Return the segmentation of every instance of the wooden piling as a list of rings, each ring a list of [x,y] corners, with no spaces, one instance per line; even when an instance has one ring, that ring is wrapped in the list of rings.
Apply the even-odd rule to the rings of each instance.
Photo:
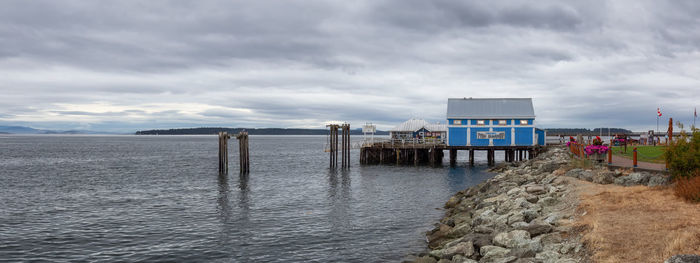
[[[228,134],[225,132],[220,132],[218,133],[219,143],[219,151],[218,158],[219,156],[218,166],[218,170],[220,174],[223,174],[228,172],[228,155],[227,151],[228,147],[227,146]]]
[[[633,167],[638,167],[638,160],[637,156],[638,152],[637,153],[637,148],[636,146],[633,150]]]
[[[339,125],[335,124],[331,124],[326,126],[329,127],[329,162],[330,160],[329,168],[334,169],[332,168],[337,168],[338,146],[338,131]]]
[[[241,174],[248,174],[250,170],[249,153],[249,146],[248,139],[249,137],[248,132],[244,131],[236,135],[237,140],[238,138],[239,144],[239,158],[240,166],[239,164],[240,169],[239,169]]]
[[[414,165],[418,165],[419,161],[418,151],[415,147],[414,150],[414,156],[413,154],[414,160]]]
[[[449,150],[450,166],[455,166],[456,162],[457,154],[457,150],[455,149],[451,149]]]
[[[469,150],[469,165],[473,167],[474,165],[474,156],[475,150],[471,149],[473,150]]]

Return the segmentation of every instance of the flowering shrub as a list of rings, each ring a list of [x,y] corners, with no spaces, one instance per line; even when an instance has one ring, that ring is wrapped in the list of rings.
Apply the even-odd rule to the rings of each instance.
[[[600,154],[604,154],[608,152],[610,150],[609,147],[608,147],[604,145],[588,145],[590,146],[586,146],[584,150],[587,155],[592,155],[597,153]]]
[[[571,144],[576,143],[575,141],[570,141],[565,144],[567,145],[565,146],[570,147]]]

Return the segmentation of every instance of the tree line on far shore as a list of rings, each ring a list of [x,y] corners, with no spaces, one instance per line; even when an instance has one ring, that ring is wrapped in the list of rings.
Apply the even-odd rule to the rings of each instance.
[[[619,134],[624,134],[628,135],[634,133],[631,131],[626,129],[620,128],[597,128],[593,129],[579,128],[547,128],[546,131],[548,136],[568,135],[567,136],[582,134],[580,135],[598,135],[602,134],[604,135],[608,135],[608,133],[612,135]]]
[[[289,128],[235,128],[213,127],[202,127],[200,128],[163,129],[161,129],[138,131],[134,134],[139,135],[205,135],[218,134],[218,132],[226,132],[230,134],[235,134],[245,130],[251,135],[328,135],[328,129],[311,129]],[[362,135],[361,129],[351,130],[351,135]],[[377,131],[375,135],[388,135],[388,132],[384,131]]]

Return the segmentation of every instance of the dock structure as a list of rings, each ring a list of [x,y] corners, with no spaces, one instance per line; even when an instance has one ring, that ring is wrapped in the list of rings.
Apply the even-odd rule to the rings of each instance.
[[[486,151],[487,163],[490,167],[496,164],[495,157],[497,151],[504,151],[504,162],[514,162],[521,161],[533,158],[541,151],[542,147],[538,146],[449,146],[445,144],[431,144],[407,142],[397,142],[385,141],[363,145],[360,150],[360,164],[367,164],[426,165],[434,166],[443,164],[444,155],[445,150],[449,152],[449,165],[455,166],[459,151],[466,151],[469,155],[469,166],[475,166],[475,156],[476,151]]]
[[[469,151],[469,165],[474,166],[474,156],[476,151],[485,151],[488,165],[495,165],[495,151],[504,151],[505,162],[514,162],[534,158],[545,143],[546,132],[535,127],[535,118],[534,109],[531,98],[449,98],[447,108],[447,125],[431,124],[425,121],[413,119],[405,122],[390,130],[390,139],[382,141],[363,144],[360,154],[360,163],[365,164],[386,164],[390,163],[403,164],[441,164],[445,150],[449,151],[450,165],[455,165],[459,151]]]

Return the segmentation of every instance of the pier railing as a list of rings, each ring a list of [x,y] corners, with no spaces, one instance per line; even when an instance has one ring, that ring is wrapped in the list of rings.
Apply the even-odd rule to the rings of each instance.
[[[396,146],[407,147],[412,147],[421,148],[438,145],[444,145],[445,143],[444,139],[430,138],[413,138],[405,139],[393,138],[388,139],[375,139],[371,141],[367,140],[362,142],[362,147],[370,147],[378,145],[382,145],[394,147]]]

